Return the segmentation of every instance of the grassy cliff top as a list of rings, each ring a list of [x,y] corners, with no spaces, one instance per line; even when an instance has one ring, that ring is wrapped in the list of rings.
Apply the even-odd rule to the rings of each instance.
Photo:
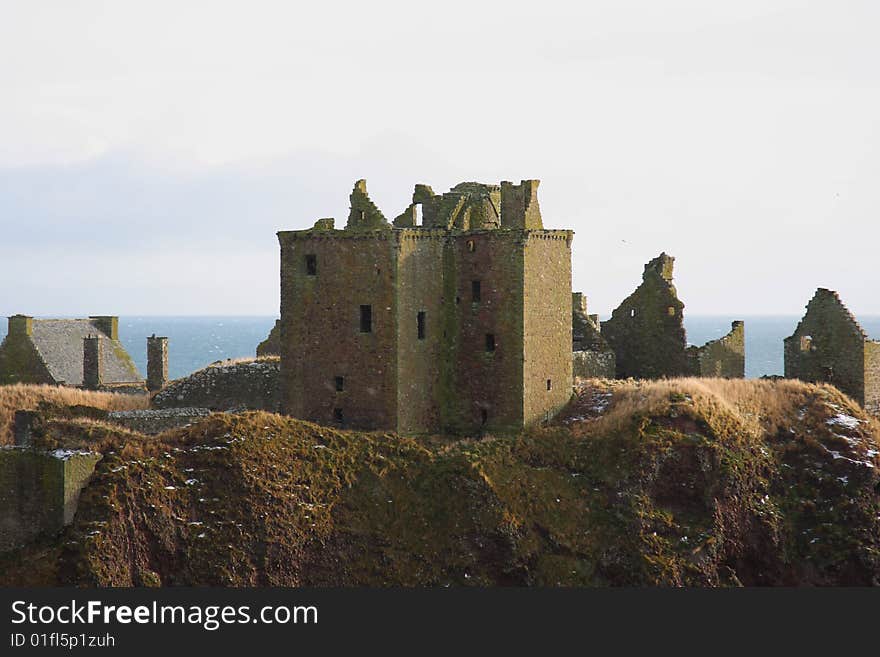
[[[880,584],[880,490],[877,423],[832,387],[785,382],[682,379],[658,382],[587,382],[555,424],[511,437],[475,440],[438,437],[415,439],[388,434],[341,431],[273,414],[215,415],[198,424],[152,438],[83,429],[83,424],[56,422],[45,445],[85,446],[96,440],[104,454],[91,484],[84,490],[74,524],[58,536],[0,561],[0,584],[151,585],[271,585],[290,586],[600,585]]]
[[[120,410],[141,410],[149,407],[149,396],[139,395],[91,391],[69,387],[42,385],[14,384],[0,386],[0,446],[13,444],[13,434],[14,414],[16,410],[34,410],[42,406],[49,406],[61,409],[79,406],[111,411]]]

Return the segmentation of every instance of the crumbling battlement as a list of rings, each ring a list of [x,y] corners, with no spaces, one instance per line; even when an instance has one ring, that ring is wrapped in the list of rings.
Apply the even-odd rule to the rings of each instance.
[[[428,185],[416,184],[410,206],[389,225],[368,198],[364,182],[359,180],[351,197],[351,213],[345,230],[333,230],[330,220],[305,231],[280,231],[282,289],[280,335],[282,368],[281,399],[285,413],[323,423],[364,428],[391,428],[410,433],[444,431],[463,433],[511,430],[543,419],[569,401],[572,379],[570,231],[543,230],[537,198],[538,181],[493,185],[465,181],[439,196]]]
[[[793,334],[784,340],[785,376],[809,382],[829,382],[874,413],[880,412],[880,342],[870,340],[856,319],[841,300],[838,292],[820,287],[806,307],[806,313],[799,323]]]
[[[745,336],[744,321],[733,321],[730,332],[721,338],[711,341],[702,346],[689,346],[687,352],[692,376],[704,377],[745,378]]]

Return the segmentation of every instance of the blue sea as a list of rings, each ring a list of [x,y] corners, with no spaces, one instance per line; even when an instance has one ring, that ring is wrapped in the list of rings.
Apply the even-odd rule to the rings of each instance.
[[[120,338],[141,372],[146,370],[146,337],[154,333],[169,338],[169,373],[172,379],[182,377],[213,362],[229,358],[254,357],[257,344],[265,339],[274,324],[275,317],[246,317],[242,316],[212,317],[142,317],[122,316],[120,320]],[[800,318],[795,316],[747,316],[738,318],[714,316],[686,316],[685,323],[689,343],[699,345],[728,333],[732,319],[744,319],[746,334],[746,375],[750,378],[783,373],[783,338],[792,334]],[[874,339],[880,339],[880,316],[858,317],[864,330]],[[0,321],[0,340],[5,336],[7,327],[5,322]]]

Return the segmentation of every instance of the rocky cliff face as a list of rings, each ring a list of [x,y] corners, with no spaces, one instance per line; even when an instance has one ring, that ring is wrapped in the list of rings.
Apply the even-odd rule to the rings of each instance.
[[[144,440],[103,436],[96,478],[83,492],[74,524],[58,537],[0,562],[0,584],[35,583],[99,586],[206,584],[218,585],[347,586],[541,585],[552,586],[639,585],[824,585],[880,583],[880,490],[877,423],[833,388],[792,382],[688,380],[586,385],[556,424],[515,437],[477,440],[411,439],[388,434],[344,432],[267,413],[216,415],[196,425]],[[60,433],[45,447],[70,447],[79,440]]]

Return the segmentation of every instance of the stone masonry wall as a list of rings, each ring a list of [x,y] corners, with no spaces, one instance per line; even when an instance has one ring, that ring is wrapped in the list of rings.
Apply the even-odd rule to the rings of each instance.
[[[24,545],[42,535],[55,533],[73,520],[80,492],[91,476],[96,464],[101,457],[97,454],[63,451],[45,452],[29,449],[0,447],[0,552],[8,551]]]
[[[586,379],[591,378],[597,378],[614,379],[616,375],[616,363],[615,354],[611,351],[600,351],[581,350],[572,352],[573,360],[573,377]]]
[[[9,332],[0,345],[0,385],[19,383],[46,384],[52,384],[54,381],[48,369],[28,336],[32,330],[32,318],[19,315],[9,317]]]
[[[690,360],[691,374],[700,377],[745,378],[745,336],[744,323],[740,321],[734,321],[730,332],[721,338],[709,342],[701,347],[693,346],[688,348],[688,356]]]
[[[445,263],[447,287],[445,298],[449,300],[446,329],[450,356],[446,362],[444,427],[448,432],[473,434],[483,431],[504,432],[523,425],[523,258],[522,232],[517,231],[489,230],[462,234],[450,240]],[[474,281],[479,281],[479,300],[474,301]],[[494,350],[486,349],[490,334],[494,343]]]
[[[524,374],[524,423],[531,424],[553,415],[571,400],[573,377],[572,371],[571,252],[572,233],[568,231],[530,231],[525,238],[524,261]]]
[[[108,413],[107,420],[111,422],[146,435],[155,435],[176,428],[189,426],[210,415],[211,411],[206,408],[185,408],[178,408],[120,411],[113,411]]]
[[[221,362],[198,371],[189,376],[173,381],[153,397],[152,404],[155,409],[190,408],[209,409],[213,411],[246,410],[264,410],[277,413],[279,406],[279,391],[280,363],[277,359],[225,364]]]
[[[395,330],[394,261],[390,230],[360,230],[354,231],[310,231],[303,233],[281,233],[281,356],[284,367],[281,374],[282,410],[291,415],[327,424],[339,424],[366,429],[394,427],[396,423],[396,363],[394,355]],[[360,305],[371,306],[371,332],[362,332],[360,323]],[[336,390],[336,377],[344,379],[343,391]],[[314,257],[314,274],[309,273],[310,257]]]
[[[601,324],[601,334],[616,353],[617,378],[654,378],[683,376],[689,373],[683,317],[684,304],[679,300],[672,284],[672,257],[662,255],[646,265],[642,284],[613,311],[611,318]]]
[[[444,359],[448,357],[444,350],[444,314],[447,304],[444,294],[443,259],[446,246],[445,230],[411,229],[397,234],[396,294],[397,372],[397,430],[406,433],[419,433],[436,432],[442,424],[443,390],[442,380]],[[419,312],[424,313],[423,338],[419,338]]]
[[[865,402],[865,370],[867,337],[855,319],[843,304],[836,292],[820,288],[807,306],[807,311],[794,333],[784,341],[785,376],[809,382],[829,382],[864,406]]]

